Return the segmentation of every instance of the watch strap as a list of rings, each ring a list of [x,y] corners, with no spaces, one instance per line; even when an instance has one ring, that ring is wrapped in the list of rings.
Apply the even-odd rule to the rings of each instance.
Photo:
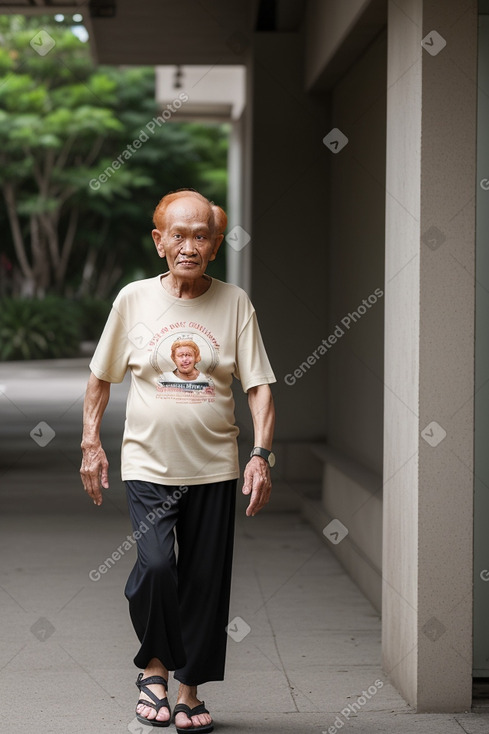
[[[261,447],[254,447],[250,454],[250,458],[254,456],[258,456],[266,460],[270,467],[273,465],[270,460],[271,455],[273,456],[271,450],[268,450]]]

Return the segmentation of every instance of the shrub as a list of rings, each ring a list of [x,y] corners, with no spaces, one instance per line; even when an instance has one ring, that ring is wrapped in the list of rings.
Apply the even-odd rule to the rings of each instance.
[[[80,340],[89,341],[97,341],[101,334],[111,308],[111,303],[106,301],[89,297],[74,301],[78,316],[79,330]]]
[[[0,360],[26,360],[67,357],[75,356],[78,352],[80,337],[80,319],[77,308],[73,303],[57,296],[48,296],[43,299],[4,298],[0,300]]]

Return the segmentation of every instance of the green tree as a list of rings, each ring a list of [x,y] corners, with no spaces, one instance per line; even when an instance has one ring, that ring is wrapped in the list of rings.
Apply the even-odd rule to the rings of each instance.
[[[147,68],[94,68],[87,45],[81,42],[67,26],[60,26],[48,18],[0,17],[0,185],[4,202],[2,242],[9,241],[3,249],[0,270],[7,263],[14,263],[9,278],[11,292],[41,296],[48,292],[106,297],[125,281],[157,271],[150,231],[152,211],[161,195],[172,189],[190,186],[225,205],[227,138],[227,127],[172,123],[147,126],[159,115],[154,99],[154,70]],[[132,142],[144,138],[144,142],[135,149]],[[10,237],[5,237],[5,223],[9,223]]]

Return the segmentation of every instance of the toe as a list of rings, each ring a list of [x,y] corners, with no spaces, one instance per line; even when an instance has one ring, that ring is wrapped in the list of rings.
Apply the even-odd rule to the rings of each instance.
[[[149,720],[151,720],[155,718],[155,712],[152,708],[147,706],[141,705],[141,709],[139,712],[140,715]]]
[[[169,719],[170,717],[168,709],[166,707],[162,707],[155,718],[159,721],[165,721]]]
[[[206,714],[200,714],[202,715],[197,715],[192,717],[192,725],[195,726],[203,726],[207,725],[211,723],[211,719],[210,715]]]
[[[180,728],[188,728],[192,726],[192,720],[191,720],[187,717],[185,713],[181,712],[178,712],[175,718],[175,724]],[[197,717],[192,717],[195,718]]]

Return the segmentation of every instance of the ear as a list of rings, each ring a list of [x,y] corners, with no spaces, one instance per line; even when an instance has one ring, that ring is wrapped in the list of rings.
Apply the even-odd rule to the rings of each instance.
[[[211,261],[215,260],[220,246],[224,238],[224,234],[220,234],[215,236],[215,241],[212,253],[209,259]]]
[[[165,258],[166,254],[164,246],[162,239],[162,233],[157,229],[152,229],[152,237],[159,256],[161,258]]]

